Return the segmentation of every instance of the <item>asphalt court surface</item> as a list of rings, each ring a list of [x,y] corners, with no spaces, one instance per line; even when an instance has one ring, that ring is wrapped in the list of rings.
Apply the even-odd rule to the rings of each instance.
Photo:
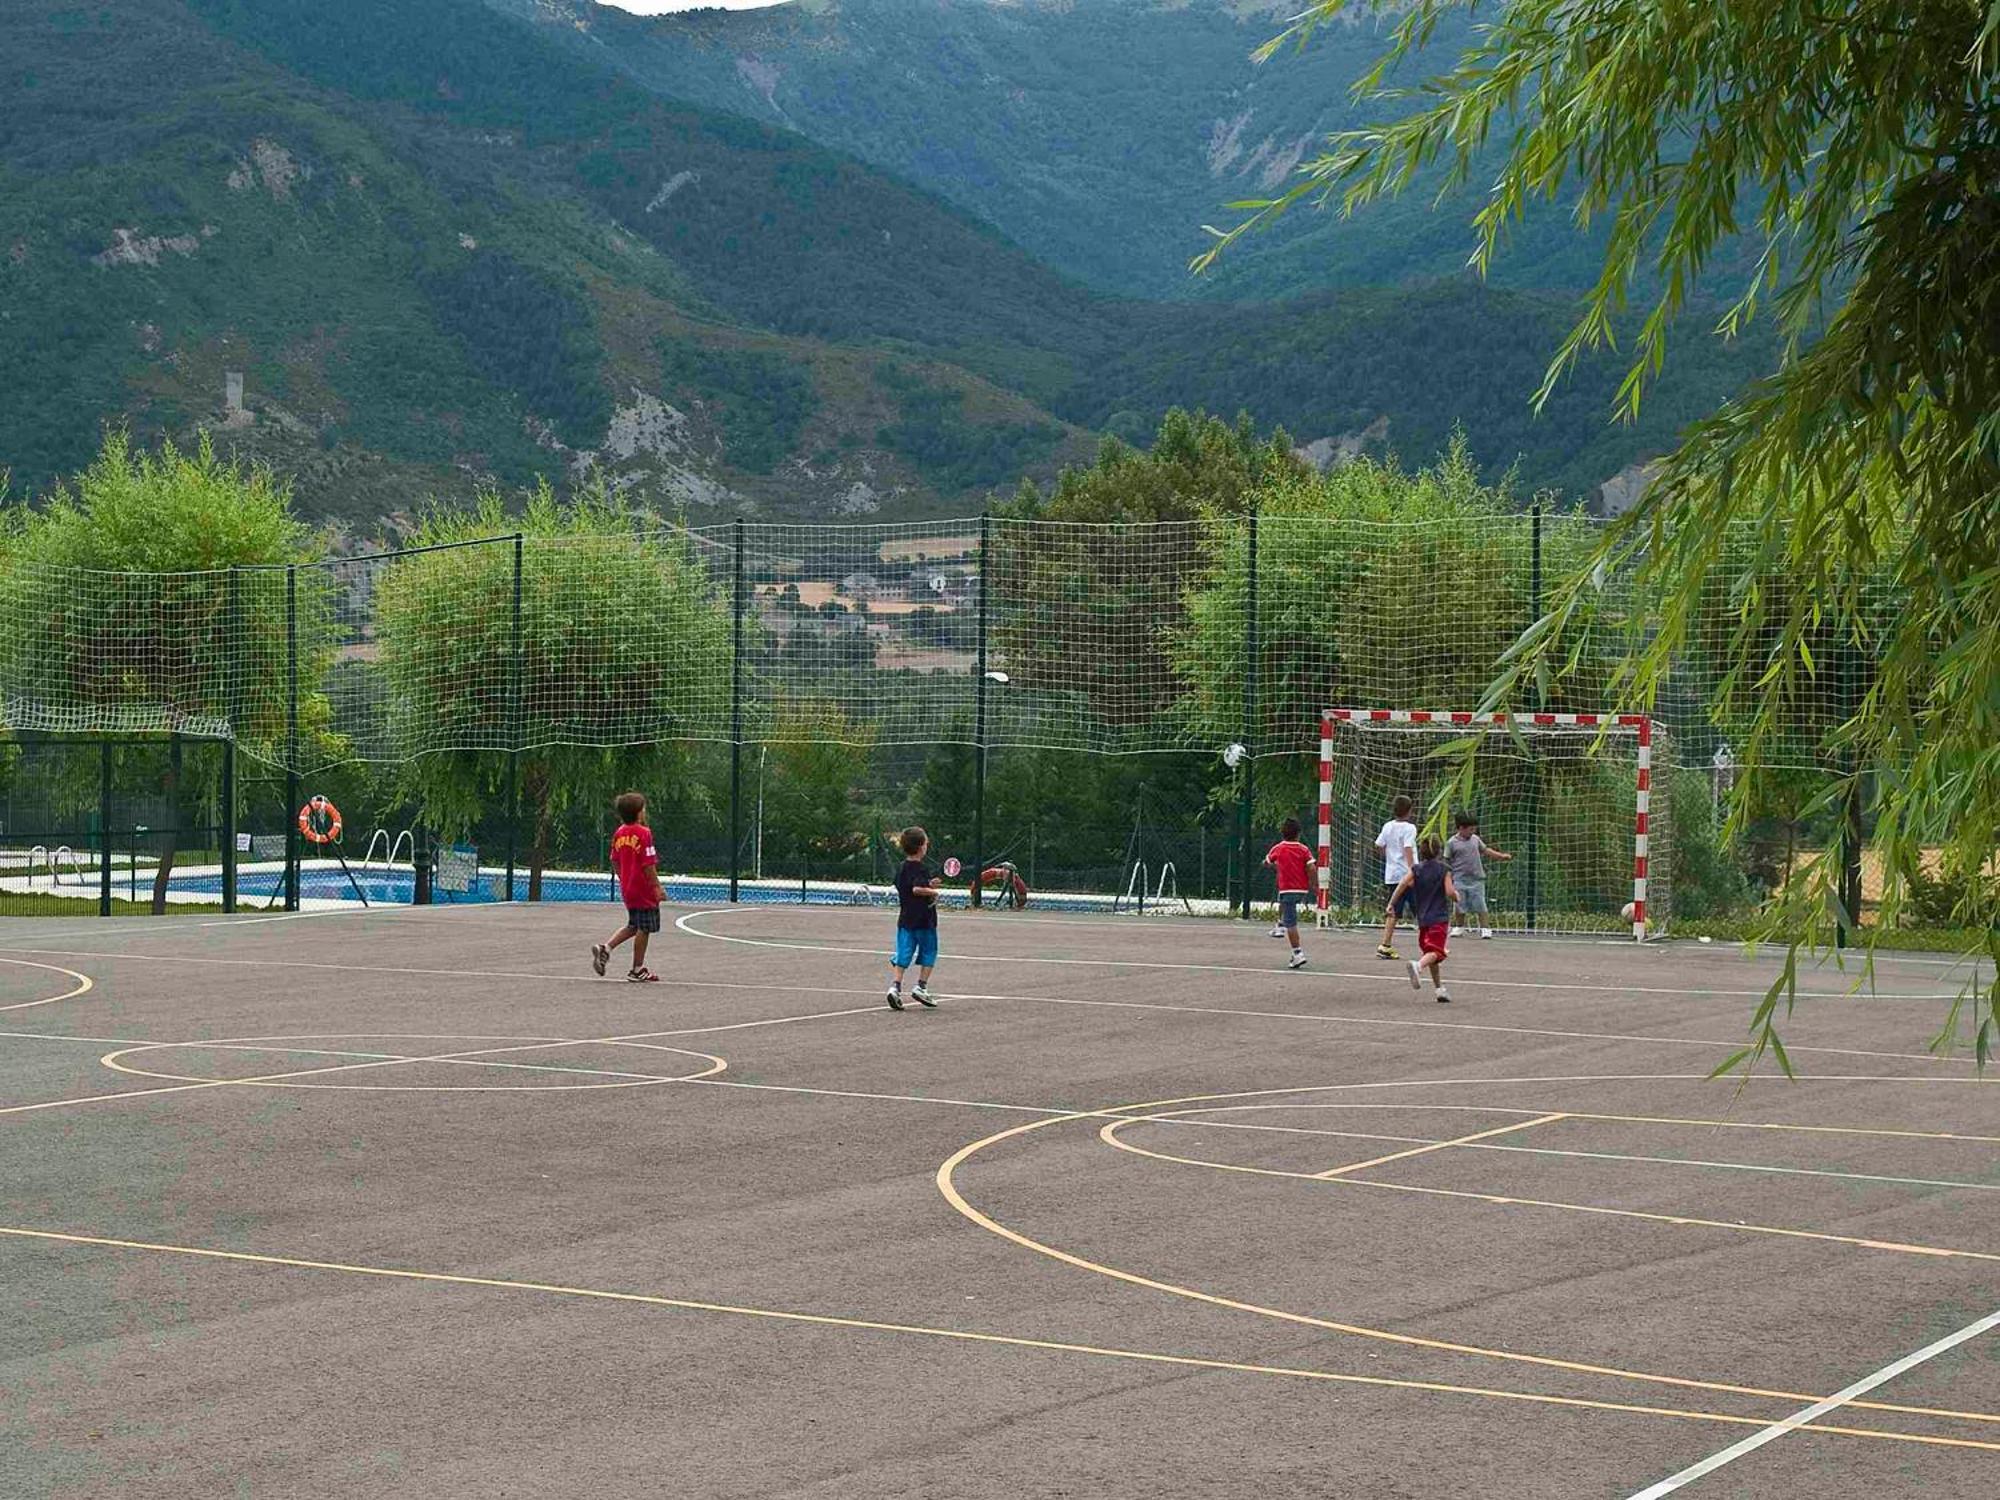
[[[1729,947],[1523,940],[1455,943],[1450,1007],[1432,1003],[1359,932],[1306,935],[1313,966],[1291,974],[1262,923],[948,914],[937,1011],[890,1012],[880,998],[891,919],[874,910],[674,910],[650,957],[663,985],[595,979],[586,952],[616,912],[559,906],[409,910],[323,917],[11,922],[0,926],[0,1267],[11,1314],[0,1323],[5,1495],[850,1496],[1985,1496],[2000,1488],[2000,1097],[1968,1061],[1925,1051],[1966,971],[1932,958],[1885,958],[1859,997],[1851,973],[1809,969],[1785,1037],[1801,1077],[1711,1082],[1779,964]]]

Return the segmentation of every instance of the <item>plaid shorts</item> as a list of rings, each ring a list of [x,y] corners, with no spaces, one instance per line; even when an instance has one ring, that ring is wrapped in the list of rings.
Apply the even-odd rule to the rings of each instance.
[[[658,907],[633,909],[628,907],[628,926],[637,932],[652,934],[661,931],[661,913]]]

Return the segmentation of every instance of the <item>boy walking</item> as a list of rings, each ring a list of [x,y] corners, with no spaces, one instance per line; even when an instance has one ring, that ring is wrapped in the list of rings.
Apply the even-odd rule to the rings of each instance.
[[[929,1009],[937,1004],[928,987],[938,952],[936,901],[939,893],[936,877],[923,861],[930,845],[926,831],[914,825],[903,831],[898,841],[905,858],[894,880],[899,902],[896,948],[892,964],[892,978],[885,997],[891,1010],[904,1010],[902,987],[906,971],[914,962],[920,969],[910,996]]]
[[[1393,946],[1394,932],[1405,905],[1397,893],[1402,882],[1416,862],[1417,829],[1409,819],[1413,804],[1411,798],[1405,795],[1396,797],[1391,819],[1385,822],[1374,845],[1384,858],[1384,888],[1389,893],[1388,910],[1381,942],[1378,946],[1378,957],[1393,961],[1399,956]]]
[[[1307,959],[1303,952],[1298,927],[1299,906],[1309,892],[1309,873],[1313,860],[1312,853],[1299,839],[1300,825],[1297,819],[1287,818],[1281,827],[1281,840],[1267,852],[1264,863],[1276,872],[1279,909],[1278,929],[1287,937],[1291,951],[1288,968],[1296,970],[1306,965]]]
[[[1406,897],[1419,931],[1420,958],[1407,963],[1412,989],[1419,989],[1422,972],[1429,970],[1437,1002],[1448,1003],[1450,998],[1442,980],[1442,965],[1448,956],[1449,909],[1458,896],[1450,873],[1443,860],[1437,838],[1428,836],[1421,841],[1419,862],[1399,883],[1391,902],[1392,913]]]
[[[637,983],[658,982],[658,976],[644,964],[651,934],[660,931],[660,910],[663,893],[658,874],[655,841],[646,819],[646,799],[640,792],[629,791],[618,796],[614,805],[621,822],[612,839],[611,857],[627,912],[626,924],[607,942],[592,947],[592,967],[599,976],[605,975],[612,951],[629,939],[633,942],[632,966],[626,980]]]
[[[1456,820],[1456,833],[1445,844],[1444,859],[1456,890],[1457,911],[1454,915],[1451,935],[1457,936],[1473,915],[1479,916],[1480,938],[1488,941],[1494,936],[1489,922],[1483,856],[1509,862],[1514,857],[1484,842],[1478,832],[1478,819],[1470,813],[1461,813]]]

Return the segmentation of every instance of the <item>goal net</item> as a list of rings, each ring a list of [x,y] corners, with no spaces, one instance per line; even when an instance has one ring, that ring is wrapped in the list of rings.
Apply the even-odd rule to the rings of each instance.
[[[1411,821],[1426,829],[1440,813],[1446,838],[1460,814],[1475,816],[1482,841],[1508,858],[1484,859],[1488,917],[1469,924],[1511,932],[1630,933],[1638,940],[1665,934],[1671,919],[1670,851],[1665,798],[1653,801],[1654,777],[1672,766],[1662,726],[1638,715],[1531,713],[1514,714],[1336,709],[1322,714],[1317,847],[1319,920],[1380,923],[1384,908],[1384,864],[1374,842],[1399,796],[1412,799]],[[1478,741],[1472,790],[1464,806],[1434,807],[1457,773],[1458,761],[1440,750],[1474,736]]]

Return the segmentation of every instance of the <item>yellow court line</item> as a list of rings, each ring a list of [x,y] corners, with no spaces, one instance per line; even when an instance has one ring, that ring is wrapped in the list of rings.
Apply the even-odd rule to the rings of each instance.
[[[924,1325],[702,1301],[694,1299],[511,1279],[385,1267],[131,1240],[22,1227],[0,1226],[0,1235],[23,1239],[400,1280],[510,1291],[721,1314],[780,1322],[915,1336],[1226,1372],[1478,1397],[1514,1402],[1765,1428],[1770,1419],[1439,1382],[1250,1363]],[[1805,1432],[2000,1452],[2000,1442],[1816,1424],[1798,1430]]]
[[[62,975],[77,982],[72,988],[60,994],[42,999],[0,1006],[0,1013],[29,1009],[76,998],[90,991],[94,986],[92,979],[82,973],[54,965],[13,958],[0,957],[0,963],[42,970]]]
[[[1498,1206],[1519,1206],[1642,1220],[1686,1227],[1707,1228],[1843,1244],[1872,1250],[1937,1257],[2000,1262],[2000,1254],[1880,1240],[1774,1226],[1712,1220],[1686,1215],[1660,1213],[1480,1192],[1284,1170],[1186,1157],[1139,1147],[1121,1139],[1117,1133],[1127,1123],[1152,1123],[1153,1116],[1127,1116],[1104,1124],[1098,1135],[1107,1143],[1126,1153],[1173,1163],[1246,1174],[1317,1182],[1328,1181],[1341,1185],[1478,1201]],[[1439,1145],[1463,1144],[1456,1140]]]
[[[1432,1142],[1367,1160],[1341,1166],[1313,1175],[1322,1180],[1329,1180],[1366,1169],[1420,1156],[1452,1147],[1461,1146],[1568,1118],[1566,1112],[1555,1112],[1449,1140]],[[1117,1122],[1105,1126],[1101,1135],[1113,1144],[1118,1144],[1109,1134]]]
[[[1058,1125],[1103,1118],[1109,1113],[1136,1120],[1130,1111],[1163,1110],[1176,1106],[1308,1091],[1292,1088],[1178,1097],[1130,1104],[1113,1111],[1088,1111],[1022,1123],[971,1142],[943,1161],[934,1176],[941,1195],[962,1217],[1001,1238],[1049,1259],[1146,1289],[1272,1319],[1405,1346],[1564,1370],[1574,1373],[1745,1396],[1807,1402],[1821,1399],[1818,1395],[1592,1364],[1549,1356],[1453,1342],[1350,1323],[1244,1301],[1160,1280],[1091,1260],[1034,1239],[995,1220],[969,1201],[956,1186],[955,1173],[973,1156],[1003,1142]],[[1950,1411],[1888,1403],[1853,1402],[1854,1407],[1982,1422],[2000,1421],[2000,1414]]]

